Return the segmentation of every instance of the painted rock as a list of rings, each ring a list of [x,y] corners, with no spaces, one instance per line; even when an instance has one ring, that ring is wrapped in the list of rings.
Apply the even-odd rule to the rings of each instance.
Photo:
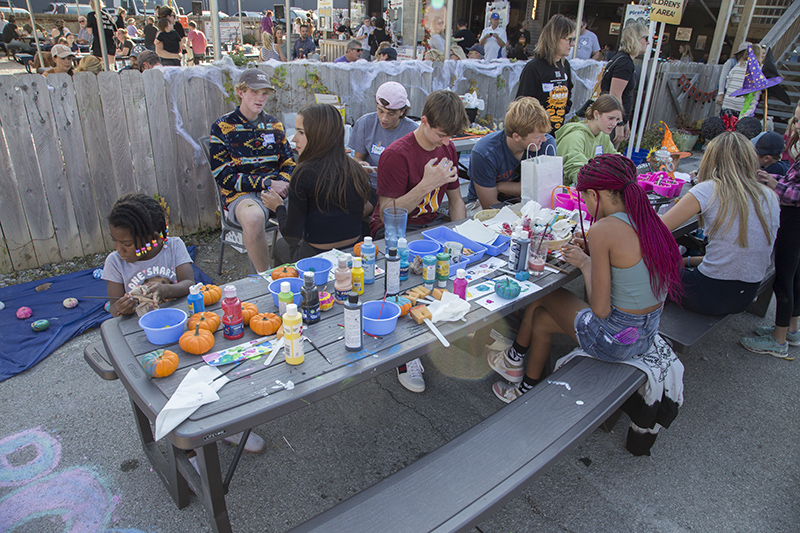
[[[49,328],[50,324],[48,320],[42,319],[43,320],[38,320],[32,323],[31,327],[34,332],[41,332],[46,330]]]
[[[110,302],[106,302],[104,306],[104,309],[105,311],[110,313]]]
[[[16,316],[17,318],[22,320],[27,319],[31,317],[33,313],[31,309],[31,308],[23,306],[19,308],[16,312]]]
[[[63,300],[62,304],[65,308],[70,309],[75,308],[78,304],[78,300],[75,298],[67,298]]]
[[[103,270],[102,268],[98,268],[93,271],[92,275],[94,279],[98,279],[98,280],[102,278]]]
[[[0,301],[0,310],[4,309],[5,307],[5,306],[4,302]]]
[[[324,291],[320,291],[319,294],[320,310],[325,311],[330,310],[334,304],[334,300],[333,296],[329,293]]]

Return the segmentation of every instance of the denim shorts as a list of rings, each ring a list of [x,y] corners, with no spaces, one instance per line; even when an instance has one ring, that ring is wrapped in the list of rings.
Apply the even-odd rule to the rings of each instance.
[[[598,318],[589,307],[582,310],[576,315],[574,323],[577,338],[581,348],[594,357],[601,360],[612,362],[621,362],[643,353],[650,349],[653,343],[654,337],[658,330],[660,318],[663,306],[648,314],[640,315],[623,312],[612,305],[612,312],[605,318]],[[635,328],[639,338],[628,344],[614,337],[630,327]]]

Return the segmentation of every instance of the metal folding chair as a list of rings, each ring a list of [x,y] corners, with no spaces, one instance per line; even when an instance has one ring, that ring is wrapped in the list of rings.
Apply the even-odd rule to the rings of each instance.
[[[218,265],[218,274],[222,274],[222,264],[224,256],[225,245],[229,246],[240,253],[247,253],[243,240],[242,229],[240,225],[231,221],[227,217],[227,210],[225,206],[225,199],[218,184],[215,182],[217,201],[221,224],[219,258]],[[273,255],[279,228],[278,223],[266,218],[265,231],[272,234],[272,241],[270,250]],[[203,136],[199,141],[211,169],[210,142],[210,136]],[[251,272],[255,275],[256,271],[252,261],[249,261]]]

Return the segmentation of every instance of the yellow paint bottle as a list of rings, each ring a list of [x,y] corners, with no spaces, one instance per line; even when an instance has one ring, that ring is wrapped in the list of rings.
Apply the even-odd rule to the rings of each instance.
[[[304,351],[302,329],[302,315],[298,313],[296,304],[292,303],[287,305],[287,312],[283,315],[284,347],[285,359],[288,364],[293,365],[300,365],[304,360]]]
[[[352,271],[351,269],[352,287],[352,291],[360,295],[364,295],[364,270],[362,267],[362,262],[361,257],[356,257],[352,260],[354,261]]]

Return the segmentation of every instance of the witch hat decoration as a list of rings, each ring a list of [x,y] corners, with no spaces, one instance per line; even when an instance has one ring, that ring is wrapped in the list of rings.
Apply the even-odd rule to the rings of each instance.
[[[770,87],[780,84],[784,80],[780,76],[769,79],[766,78],[752,48],[748,47],[747,71],[742,88],[729,95],[734,97],[746,95],[750,93],[759,92]]]

